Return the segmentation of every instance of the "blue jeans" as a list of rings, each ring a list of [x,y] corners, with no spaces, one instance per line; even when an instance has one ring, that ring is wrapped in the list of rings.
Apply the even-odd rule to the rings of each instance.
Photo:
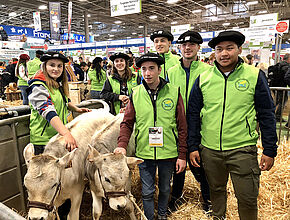
[[[92,90],[90,91],[91,99],[100,99],[100,97],[101,91]]]
[[[23,101],[23,105],[28,105],[29,104],[28,99],[28,95],[26,91],[26,89],[29,87],[27,86],[18,86],[18,87],[21,91]]]
[[[142,184],[142,196],[144,212],[148,220],[154,220],[154,200],[155,184],[156,168],[158,168],[158,180],[159,178],[158,185],[159,190],[158,201],[158,215],[165,216],[166,214],[170,192],[170,182],[175,166],[176,161],[160,160],[144,160],[144,162],[138,165],[139,167],[140,176]]]

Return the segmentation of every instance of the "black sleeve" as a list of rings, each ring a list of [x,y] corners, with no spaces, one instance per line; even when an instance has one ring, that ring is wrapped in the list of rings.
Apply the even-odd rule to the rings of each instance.
[[[188,151],[189,153],[198,150],[198,146],[200,145],[201,141],[201,133],[200,135],[201,127],[201,121],[200,114],[201,110],[203,107],[203,98],[202,93],[200,89],[199,84],[200,77],[198,77],[195,82],[191,91],[188,103],[188,107],[186,115],[187,119],[188,129],[188,135],[187,139]]]
[[[272,98],[270,89],[267,83],[266,77],[262,71],[260,71],[259,74],[254,97],[255,107],[257,114],[257,118],[261,132],[262,145],[264,149],[263,154],[270,157],[275,157],[277,154],[277,136],[276,129],[275,110],[275,106]]]
[[[288,87],[289,85],[290,87],[290,67],[289,67],[287,72],[286,72],[284,76],[284,80]]]
[[[113,93],[113,91],[110,83],[108,79],[107,79],[104,84],[101,92],[101,98],[107,100],[105,101],[109,101],[114,102],[119,100],[119,94]]]

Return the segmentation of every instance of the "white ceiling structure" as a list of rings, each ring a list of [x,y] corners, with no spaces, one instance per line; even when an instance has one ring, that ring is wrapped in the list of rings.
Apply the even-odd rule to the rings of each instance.
[[[118,39],[133,38],[144,36],[144,26],[147,26],[147,34],[158,29],[165,29],[169,30],[172,25],[192,24],[192,29],[200,32],[230,29],[234,27],[238,27],[242,28],[249,27],[250,16],[271,13],[279,13],[279,20],[285,20],[290,19],[290,5],[288,0],[236,0],[232,1],[228,0],[178,0],[142,0],[142,13],[126,15],[115,17],[111,17],[110,8],[110,0],[71,0],[73,5],[72,22],[72,33],[81,34],[85,34],[84,21],[84,12],[87,11],[89,22],[89,29],[90,35],[94,35],[96,41],[112,39],[114,40]],[[33,12],[40,11],[41,15],[42,30],[49,30],[49,20],[48,1],[40,0],[0,0],[0,25],[10,25],[26,27],[33,27]],[[67,30],[68,4],[69,0],[52,0],[55,2],[59,1],[61,4],[61,25],[62,29]],[[284,40],[290,41],[289,34],[283,36]],[[149,18],[153,15],[158,17],[154,19]],[[41,5],[45,9],[38,9]]]

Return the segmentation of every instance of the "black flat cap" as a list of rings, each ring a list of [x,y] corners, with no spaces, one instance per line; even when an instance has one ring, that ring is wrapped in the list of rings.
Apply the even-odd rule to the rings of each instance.
[[[145,54],[140,57],[136,59],[136,66],[140,68],[143,62],[150,61],[157,63],[158,66],[159,64],[159,66],[165,63],[164,58],[163,59],[160,55],[153,53],[147,53]]]
[[[164,30],[156,30],[158,31],[153,31],[155,32],[151,33],[150,38],[153,42],[155,38],[158,37],[165,37],[170,41],[172,42],[174,38],[173,39],[173,35],[169,32]]]
[[[69,62],[69,60],[62,54],[58,52],[53,51],[50,51],[46,52],[42,55],[40,59],[42,62],[52,59],[59,59],[63,61],[65,63]]]
[[[177,39],[176,43],[181,44],[185,43],[186,42],[190,42],[200,44],[204,43],[203,42],[203,40],[201,36],[198,32],[192,31],[187,31],[185,32],[179,36],[178,41]]]
[[[110,59],[113,63],[115,59],[118,58],[122,58],[126,60],[126,61],[130,59],[130,57],[126,54],[119,52],[120,53],[116,53],[110,56]]]
[[[211,39],[208,44],[211,48],[215,48],[216,45],[221,42],[226,41],[230,41],[235,42],[238,46],[239,47],[243,44],[245,40],[245,36],[241,33],[237,31],[222,31],[224,32],[220,32],[218,36]]]

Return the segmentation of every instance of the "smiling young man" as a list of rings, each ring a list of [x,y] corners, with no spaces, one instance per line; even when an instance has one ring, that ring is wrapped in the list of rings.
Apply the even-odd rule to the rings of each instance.
[[[184,103],[185,111],[187,110],[189,95],[195,81],[201,72],[204,72],[211,67],[207,64],[199,61],[197,54],[200,48],[200,44],[202,44],[203,40],[199,33],[194,31],[187,31],[181,34],[176,42],[179,46],[182,56],[178,64],[168,70],[168,81],[172,84],[180,88],[180,90]],[[174,174],[173,181],[171,200],[169,203],[169,208],[171,212],[176,211],[176,205],[181,204],[182,200],[181,201],[182,192],[184,185],[185,175],[185,171],[179,174]],[[209,211],[210,205],[209,187],[206,179],[203,167],[193,167],[189,162],[189,166],[192,172],[196,179],[201,185],[201,191],[203,199],[203,208],[205,211]]]
[[[170,51],[170,47],[173,40],[174,39],[172,34],[170,32],[163,30],[156,30],[158,31],[154,31],[150,36],[150,39],[154,42],[154,46],[157,52],[160,56],[164,58],[165,63],[161,66],[162,68],[160,75],[162,78],[167,80],[167,70],[171,67],[175,65],[180,62],[179,61],[180,57],[176,55],[173,55]]]
[[[270,170],[274,163],[274,158],[277,153],[277,139],[273,100],[264,73],[258,69],[243,62],[239,55],[242,50],[241,46],[244,42],[245,36],[239,32],[235,31],[224,31],[210,41],[209,46],[215,49],[216,60],[215,65],[208,70],[200,74],[193,87],[189,100],[189,104],[187,113],[188,131],[188,145],[191,163],[198,168],[201,155],[203,164],[209,185],[214,219],[224,219],[226,214],[227,192],[226,188],[229,174],[233,183],[235,192],[238,202],[238,209],[240,220],[257,220],[257,199],[259,187],[259,179],[261,171]],[[257,149],[256,145],[259,135],[256,130],[257,124],[258,120],[261,133],[262,144],[264,149],[259,165],[257,158]]]
[[[158,169],[158,186],[159,190],[158,201],[158,220],[167,220],[166,216],[168,201],[170,193],[170,181],[174,170],[178,173],[182,172],[186,166],[186,157],[187,147],[186,143],[187,129],[183,101],[178,88],[159,77],[161,70],[161,65],[164,64],[164,59],[159,55],[152,53],[147,53],[139,58],[136,62],[136,66],[140,67],[144,79],[142,84],[134,88],[132,95],[126,109],[123,121],[120,126],[120,134],[118,140],[118,146],[114,152],[126,154],[126,149],[135,124],[136,156],[144,160],[144,162],[138,165],[142,184],[142,196],[145,215],[148,220],[154,220],[154,198],[156,169]]]

